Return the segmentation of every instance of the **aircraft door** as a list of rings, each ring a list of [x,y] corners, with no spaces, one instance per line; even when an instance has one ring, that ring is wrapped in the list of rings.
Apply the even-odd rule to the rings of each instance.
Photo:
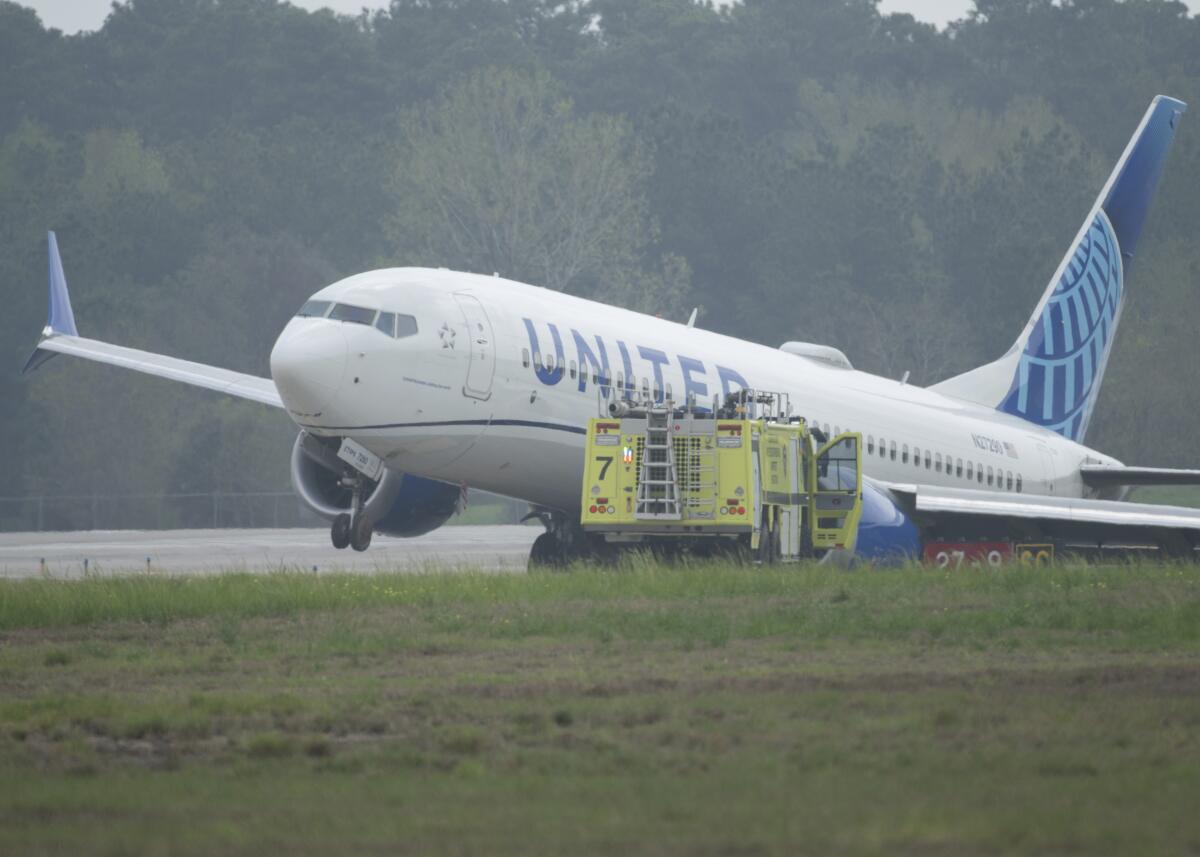
[[[492,325],[481,303],[473,296],[466,294],[455,294],[454,296],[464,316],[468,330],[469,350],[469,362],[466,380],[463,387],[463,394],[468,397],[483,400],[490,399],[495,368],[495,352]]]

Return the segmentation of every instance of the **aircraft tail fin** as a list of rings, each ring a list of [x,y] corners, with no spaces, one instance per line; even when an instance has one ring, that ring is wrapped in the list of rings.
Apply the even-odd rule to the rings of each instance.
[[[1020,336],[1006,354],[998,360],[932,386],[934,391],[997,408],[1080,442],[1086,434],[1123,306],[1124,283],[1180,117],[1187,107],[1183,102],[1160,94],[1152,102]]]

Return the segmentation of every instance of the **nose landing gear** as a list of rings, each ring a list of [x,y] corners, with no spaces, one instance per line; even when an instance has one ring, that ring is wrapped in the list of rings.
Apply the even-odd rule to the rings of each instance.
[[[360,552],[365,551],[369,546],[371,542],[373,531],[373,524],[366,515],[360,513],[355,519],[351,527],[350,536],[350,544],[353,549]]]
[[[331,528],[331,541],[334,548],[339,550],[344,549],[350,545],[351,515],[347,513],[343,513],[336,516],[333,520]]]
[[[352,495],[351,512],[338,514],[333,520],[331,527],[331,543],[335,549],[344,549],[350,547],[359,552],[365,551],[370,545],[373,533],[373,524],[363,507],[364,478],[357,474],[343,476],[342,485],[350,490]]]

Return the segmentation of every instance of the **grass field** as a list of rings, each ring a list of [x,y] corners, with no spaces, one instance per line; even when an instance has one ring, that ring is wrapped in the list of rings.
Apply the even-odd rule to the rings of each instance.
[[[664,568],[635,564],[620,570],[524,575],[229,576],[0,583],[0,853],[712,854],[821,854],[1196,853],[1200,844],[1200,569],[1162,565],[997,571]]]
[[[1200,488],[1193,486],[1157,486],[1134,489],[1130,498],[1134,502],[1192,507],[1200,507]]]

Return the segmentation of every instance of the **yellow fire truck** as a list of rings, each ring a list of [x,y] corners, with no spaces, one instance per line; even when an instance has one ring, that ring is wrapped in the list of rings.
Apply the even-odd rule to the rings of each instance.
[[[671,402],[613,403],[609,418],[593,418],[588,426],[583,484],[581,524],[585,532],[602,535],[607,542],[672,546],[707,554],[739,546],[763,562],[789,561],[822,556],[831,550],[853,551],[862,507],[860,434],[847,432],[829,440],[790,412],[785,394],[740,391],[714,412],[690,406],[679,408]]]

